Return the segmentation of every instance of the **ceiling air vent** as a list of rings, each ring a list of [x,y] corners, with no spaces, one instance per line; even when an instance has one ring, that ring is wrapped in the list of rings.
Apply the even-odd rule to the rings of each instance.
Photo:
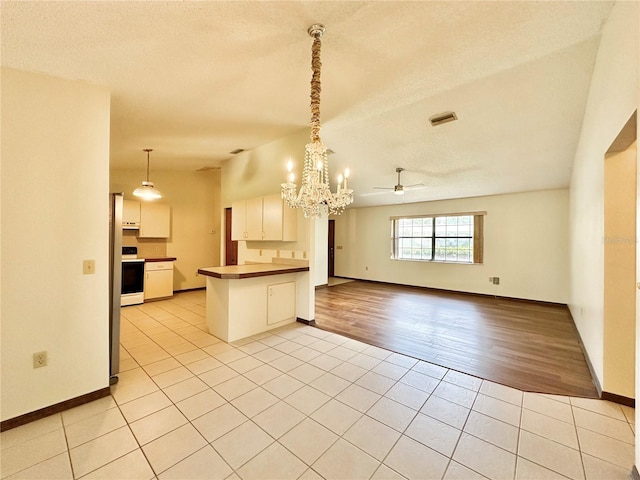
[[[429,120],[432,126],[436,126],[453,121],[457,120],[457,116],[455,112],[446,112],[439,114],[435,115],[429,118]]]
[[[235,155],[245,151],[244,149],[240,148],[233,150],[230,152],[228,153]]]

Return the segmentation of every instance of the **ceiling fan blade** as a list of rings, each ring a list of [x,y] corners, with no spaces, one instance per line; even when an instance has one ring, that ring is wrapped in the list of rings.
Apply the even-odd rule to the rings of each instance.
[[[422,183],[418,183],[420,184],[416,184],[404,186],[404,188],[405,190],[410,189],[416,189],[423,188],[427,187]]]
[[[363,197],[368,196],[372,196],[386,194],[390,193],[394,190],[393,189],[389,190],[388,189],[384,191],[370,192],[357,194],[357,196],[361,196]]]
[[[394,187],[384,187],[375,186],[372,188],[376,189],[383,190],[394,190]]]

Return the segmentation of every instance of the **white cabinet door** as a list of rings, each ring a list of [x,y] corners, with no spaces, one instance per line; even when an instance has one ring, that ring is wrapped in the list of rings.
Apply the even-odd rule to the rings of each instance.
[[[168,205],[143,202],[140,209],[140,227],[138,237],[143,238],[170,238],[170,208]]]
[[[280,194],[273,194],[275,195],[264,196],[262,199],[262,229],[264,233],[263,240],[283,240],[283,202]]]
[[[246,199],[246,229],[247,233],[246,240],[262,240],[264,236],[263,229],[263,217],[262,219],[263,212],[262,210],[263,206],[262,197],[258,197],[254,198]]]
[[[298,209],[291,208],[281,199],[282,205],[282,212],[283,216],[282,225],[282,241],[297,241],[297,227]]]
[[[241,201],[237,201],[232,203],[232,229],[231,236],[233,241],[246,240],[246,207],[247,203],[245,199]]]
[[[294,318],[296,314],[295,308],[296,302],[296,297],[295,282],[286,282],[286,283],[267,285],[267,324],[273,324]]]
[[[154,265],[155,269],[147,269],[148,266],[146,266],[144,285],[144,299],[146,300],[158,298],[169,297],[173,295],[173,273],[172,262],[168,262],[170,265],[170,269],[166,262],[161,262],[165,265],[160,264]]]
[[[123,200],[123,213],[122,224],[124,229],[138,228],[140,223],[140,202],[135,200]]]

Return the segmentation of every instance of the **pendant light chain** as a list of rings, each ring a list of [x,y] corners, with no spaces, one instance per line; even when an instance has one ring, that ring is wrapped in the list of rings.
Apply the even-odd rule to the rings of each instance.
[[[153,149],[144,149],[144,150],[147,154],[147,170],[146,179],[148,183],[149,181],[149,162],[150,164],[149,156],[151,151],[153,151]]]
[[[314,40],[312,44],[312,68],[311,91],[310,95],[311,101],[311,142],[320,142],[320,108],[321,86],[321,66],[322,66],[320,58],[321,48],[321,42],[320,38],[322,34],[321,32],[316,32],[314,36]]]

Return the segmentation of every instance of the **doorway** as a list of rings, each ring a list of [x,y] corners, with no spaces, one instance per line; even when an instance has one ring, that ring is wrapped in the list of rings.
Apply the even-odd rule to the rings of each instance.
[[[638,196],[636,185],[637,170],[636,118],[634,113],[606,153],[604,161],[604,271],[603,334],[603,399],[611,395],[627,399],[635,399],[635,346],[636,312],[637,240],[636,229],[638,213],[636,207]]]
[[[225,208],[225,265],[237,265],[238,249],[238,242],[232,240],[232,208]]]
[[[328,222],[328,278],[334,277],[335,269],[335,220],[330,219]]]

